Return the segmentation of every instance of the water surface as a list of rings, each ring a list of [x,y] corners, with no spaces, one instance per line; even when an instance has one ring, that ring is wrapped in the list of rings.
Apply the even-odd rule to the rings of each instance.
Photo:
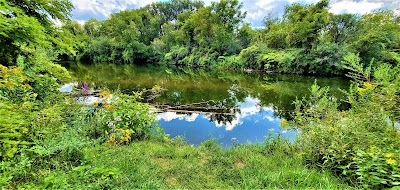
[[[160,125],[171,137],[184,136],[188,143],[197,145],[210,138],[216,138],[222,146],[231,146],[234,141],[238,143],[253,143],[263,141],[269,133],[292,139],[296,136],[296,131],[282,129],[279,124],[282,119],[290,119],[290,114],[294,109],[293,100],[309,95],[309,89],[316,79],[319,86],[330,86],[332,94],[338,97],[343,97],[338,88],[347,89],[349,84],[348,80],[340,78],[316,77],[259,73],[244,73],[217,71],[208,71],[199,69],[181,68],[172,68],[157,66],[122,65],[110,64],[95,64],[67,63],[63,65],[68,69],[76,82],[84,82],[113,89],[119,88],[122,92],[128,93],[132,91],[154,88],[162,89],[160,94],[147,94],[145,101],[159,108],[161,112],[157,116]]]

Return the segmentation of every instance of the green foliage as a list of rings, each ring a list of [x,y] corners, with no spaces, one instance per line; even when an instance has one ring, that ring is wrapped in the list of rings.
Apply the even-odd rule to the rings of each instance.
[[[398,130],[394,123],[398,121],[399,111],[398,107],[399,103],[398,95],[399,91],[399,68],[393,68],[386,64],[380,66],[374,71],[375,80],[370,80],[370,68],[364,69],[357,55],[349,54],[345,59],[350,64],[346,67],[352,71],[351,76],[357,79],[347,93],[348,97],[348,103],[352,106],[349,110],[339,111],[336,99],[327,95],[329,89],[321,88],[315,84],[311,89],[311,97],[302,101],[296,101],[296,115],[294,124],[303,130],[299,141],[303,143],[305,154],[309,164],[327,169],[349,181],[365,188],[385,188],[399,185],[399,148],[400,136]]]
[[[222,56],[218,57],[217,65],[216,63],[215,65],[214,63],[213,68],[218,69],[230,68],[231,69],[239,69],[243,68],[243,62],[241,57],[236,55],[231,55],[233,56]]]
[[[278,189],[306,189],[310,188],[339,189],[350,188],[339,181],[329,173],[305,167],[299,155],[291,154],[291,148],[285,148],[293,145],[289,145],[283,140],[276,139],[271,142],[262,143],[257,145],[239,145],[229,148],[221,148],[215,140],[208,140],[198,147],[179,143],[183,140],[181,138],[170,143],[163,143],[148,141],[133,143],[127,146],[109,147],[105,146],[93,147],[85,150],[86,154],[90,156],[95,167],[106,165],[113,168],[117,168],[122,173],[116,180],[115,187],[123,189],[139,188],[206,189]]]
[[[334,15],[330,15],[330,17],[328,25],[326,26],[327,32],[324,36],[323,34],[324,39],[332,43],[334,43],[340,46],[346,43],[351,42],[350,38],[355,35],[358,29],[359,25],[359,19],[360,19],[358,15],[350,14],[337,14],[339,15],[332,14]]]
[[[83,187],[96,189],[110,187],[118,174],[117,170],[105,168],[92,168],[81,150],[85,147],[95,145],[105,141],[104,129],[108,129],[109,135],[118,131],[107,127],[106,119],[114,119],[120,115],[121,119],[115,124],[121,129],[130,131],[128,143],[130,139],[139,140],[147,139],[158,134],[153,128],[154,118],[150,113],[149,106],[136,101],[140,96],[121,96],[111,104],[107,102],[111,100],[111,94],[105,92],[101,93],[103,101],[101,106],[85,106],[77,104],[75,99],[71,99],[57,91],[61,84],[67,82],[69,78],[69,74],[65,68],[51,62],[48,52],[44,50],[24,47],[26,52],[33,54],[28,57],[19,56],[17,60],[17,66],[6,66],[0,65],[0,112],[1,116],[0,121],[0,186],[7,188],[30,188],[34,187],[49,188],[79,188]],[[164,139],[168,136],[160,135],[156,138]]]
[[[150,107],[149,105],[138,102],[139,94],[135,96],[131,96],[127,95],[119,94],[117,99],[113,100],[113,103],[112,103],[106,107],[108,112],[105,118],[104,118],[107,125],[106,131],[109,133],[110,139],[109,138],[110,143],[114,143],[112,139],[118,140],[112,135],[120,132],[124,133],[123,136],[119,138],[119,142],[123,142],[125,139],[125,142],[129,143],[130,139],[135,140],[140,140],[149,139],[154,131],[154,126],[156,121],[154,115],[150,114]],[[129,140],[124,138],[128,137],[129,135]],[[121,131],[121,129],[124,130],[126,131]]]
[[[348,51],[345,47],[342,47],[335,43],[323,42],[315,48],[311,50],[308,56],[306,56],[306,60],[301,60],[307,62],[307,66],[306,73],[317,74],[323,73],[326,75],[339,75],[343,73],[343,66],[342,62],[343,58]]]
[[[74,168],[69,172],[67,174],[59,172],[47,173],[44,177],[40,184],[41,188],[62,189],[74,188],[95,189],[107,189],[113,187],[115,184],[115,180],[120,174],[119,170],[114,168],[92,167],[88,165],[80,166]]]
[[[384,52],[398,52],[400,39],[399,33],[400,29],[400,25],[395,22],[395,17],[393,12],[389,11],[381,11],[381,12],[366,14],[362,16],[359,22],[355,35],[350,37],[351,42],[349,43],[351,47],[354,51],[359,52],[360,56],[365,62],[369,62],[373,59],[377,59],[377,63],[381,61],[387,61],[390,63],[399,64],[395,59],[385,58]]]
[[[204,2],[195,0],[174,0],[166,2],[157,2],[138,9],[121,11],[113,14],[106,21],[89,20],[82,26],[75,21],[64,21],[62,27],[54,33],[56,37],[51,40],[60,60],[80,60],[96,62],[131,63],[149,64],[163,63],[193,67],[206,67],[239,69],[268,70],[287,73],[321,75],[346,75],[346,69],[342,65],[344,56],[349,53],[358,54],[363,62],[370,62],[374,58],[372,68],[383,62],[395,65],[399,64],[400,58],[398,50],[400,42],[400,27],[392,11],[381,11],[363,15],[345,14],[333,14],[328,12],[329,1],[322,0],[314,4],[304,4],[294,3],[286,7],[284,15],[276,18],[269,15],[265,20],[265,29],[254,29],[248,23],[244,23],[246,12],[241,11],[243,4],[236,0],[225,0],[213,3],[209,6],[204,6]],[[34,38],[39,40],[35,44],[46,43],[45,36]],[[32,31],[32,35],[39,35],[41,29],[29,30],[24,31]],[[239,58],[231,59],[225,59],[230,56]]]
[[[20,151],[24,146],[29,144],[25,138],[29,130],[29,123],[32,119],[32,116],[29,115],[29,109],[32,105],[26,104],[21,107],[17,105],[4,101],[0,101],[1,106],[0,107],[0,113],[2,116],[0,119],[1,127],[0,132],[0,146],[2,147],[0,153],[0,160],[7,160],[14,157],[14,155]]]
[[[165,54],[164,58],[164,62],[165,62],[168,64],[177,64],[187,56],[189,55],[189,50],[187,47],[179,46],[174,46],[169,53]],[[190,60],[185,61],[190,64],[186,64],[189,65],[194,62]]]
[[[253,45],[245,49],[243,49],[240,53],[240,55],[243,59],[243,63],[245,68],[256,69],[262,69],[262,64],[258,62],[257,57],[260,53],[261,52],[260,48],[256,45]]]
[[[286,7],[285,10],[284,19],[287,19],[288,23],[290,32],[287,37],[287,41],[290,47],[310,49],[315,46],[318,38],[319,33],[325,28],[328,22],[328,10],[327,10],[329,2],[328,0],[322,0],[313,5],[309,5],[303,6],[297,3],[291,5]]]
[[[360,57],[357,55],[353,53],[348,53],[344,58],[343,68],[348,69],[348,74],[346,75],[356,81],[360,82],[365,81],[370,81],[371,79],[371,75],[370,77],[371,71],[371,64],[367,67],[366,67],[361,63],[360,62]]]
[[[304,70],[302,68],[298,68],[294,69],[294,63],[295,59],[300,53],[300,51],[295,49],[286,49],[288,50],[275,51],[271,50],[267,53],[263,53],[258,56],[258,61],[262,64],[264,64],[264,68],[267,70],[271,70],[286,73],[300,73]]]
[[[111,143],[126,144],[134,140],[143,140],[152,137],[165,141],[169,137],[154,129],[154,116],[150,113],[149,106],[136,101],[139,96],[118,95],[118,99],[113,99],[113,103],[107,103],[111,98],[111,94],[106,91],[101,92],[102,103],[88,107],[77,105],[74,99],[59,98],[54,100],[33,98],[16,101],[14,103],[9,100],[0,100],[1,122],[0,144],[2,148],[0,152],[0,172],[0,186],[12,188],[17,187],[29,188],[33,185],[45,188],[65,188],[89,187],[94,189],[111,187],[119,174],[117,170],[106,168],[94,168],[84,156],[82,149],[88,146],[92,146],[108,140],[111,144],[110,139],[114,137],[117,141]],[[115,135],[122,131],[130,131],[116,139]],[[54,98],[59,95],[53,96],[50,92],[46,94]]]
[[[176,0],[154,3],[143,8],[115,13],[106,21],[90,20],[82,26],[77,21],[67,21],[73,4],[66,0],[42,0],[38,1],[22,0],[0,0],[0,106],[0,187],[8,189],[30,189],[34,188],[105,189],[125,186],[131,188],[322,188],[341,188],[336,179],[329,175],[303,166],[303,155],[307,165],[323,168],[360,187],[378,189],[400,186],[400,151],[398,122],[400,118],[400,70],[399,63],[400,25],[392,12],[383,11],[357,16],[349,14],[335,15],[328,13],[329,1],[323,0],[313,5],[294,4],[287,6],[282,19],[266,19],[266,29],[254,30],[242,21],[247,13],[240,11],[243,5],[237,0],[222,0],[205,7],[202,1]],[[150,63],[157,62],[198,67],[268,70],[289,73],[344,75],[353,78],[354,82],[347,93],[348,110],[339,110],[337,99],[328,95],[329,88],[321,88],[316,84],[310,88],[311,96],[295,102],[296,109],[293,124],[302,130],[298,144],[293,144],[281,139],[270,139],[262,145],[236,145],[230,149],[223,149],[211,140],[204,143],[199,148],[183,145],[180,140],[168,141],[168,135],[154,125],[156,121],[149,105],[138,102],[141,94],[125,95],[104,90],[100,91],[100,101],[93,105],[79,105],[72,99],[59,92],[58,88],[70,78],[66,69],[52,62],[57,59],[66,60],[84,59],[94,61],[129,63]],[[142,142],[130,143],[134,141],[154,139],[165,143]],[[64,26],[55,28],[52,20],[61,20]],[[125,146],[94,146],[104,142]],[[194,74],[192,70],[183,71]]]
[[[0,64],[9,65],[16,62],[15,60],[19,54],[27,54],[22,49],[24,45],[28,44],[33,47],[40,47],[49,48],[52,42],[56,42],[53,36],[54,32],[52,19],[66,20],[73,7],[69,1],[65,0],[58,1],[54,0],[30,1],[25,0],[19,1],[10,0],[12,1],[0,0],[0,42],[2,45],[0,48],[0,53],[4,59],[0,59]]]

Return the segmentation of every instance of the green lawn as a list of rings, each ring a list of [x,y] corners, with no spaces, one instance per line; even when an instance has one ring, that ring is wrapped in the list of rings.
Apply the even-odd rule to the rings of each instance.
[[[112,146],[104,145],[84,150],[85,154],[95,167],[117,168],[121,173],[116,179],[115,189],[123,189],[142,188],[151,189],[158,188],[189,189],[294,189],[346,189],[350,188],[342,183],[336,178],[327,172],[307,168],[298,156],[283,151],[267,152],[264,145],[241,145],[233,148],[225,149],[219,147],[215,142],[209,141],[204,143],[198,147],[180,144],[162,143],[146,141],[132,143],[127,146]]]

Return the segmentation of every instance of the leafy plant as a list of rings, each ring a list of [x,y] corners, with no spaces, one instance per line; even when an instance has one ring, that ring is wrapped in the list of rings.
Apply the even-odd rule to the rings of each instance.
[[[393,68],[384,64],[375,70],[374,79],[370,81],[370,69],[364,69],[358,59],[353,55],[344,60],[352,61],[349,68],[354,72],[350,75],[356,79],[347,94],[351,109],[343,111],[338,110],[338,105],[334,97],[328,97],[328,88],[321,88],[315,84],[311,87],[311,96],[306,99],[296,101],[296,116],[293,125],[299,127],[302,131],[299,141],[303,144],[305,154],[308,164],[328,169],[337,175],[342,176],[350,182],[366,188],[385,188],[399,185],[399,160],[400,134],[394,124],[398,119],[398,108],[399,100],[396,95],[400,92],[399,83],[399,75],[390,75],[398,72],[400,68]]]

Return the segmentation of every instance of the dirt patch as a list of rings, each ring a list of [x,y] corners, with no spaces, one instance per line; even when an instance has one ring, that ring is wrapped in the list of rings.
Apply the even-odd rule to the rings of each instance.
[[[244,168],[246,165],[245,163],[241,161],[237,161],[236,163],[235,161],[234,167],[240,169]]]
[[[207,155],[203,154],[201,155],[200,164],[206,164],[208,162],[209,158]]]
[[[160,158],[151,158],[151,162],[155,163],[157,165],[162,169],[165,170],[171,167],[172,163],[170,159]]]
[[[178,181],[175,177],[171,176],[169,176],[165,179],[165,183],[170,186],[175,186],[179,185]]]

